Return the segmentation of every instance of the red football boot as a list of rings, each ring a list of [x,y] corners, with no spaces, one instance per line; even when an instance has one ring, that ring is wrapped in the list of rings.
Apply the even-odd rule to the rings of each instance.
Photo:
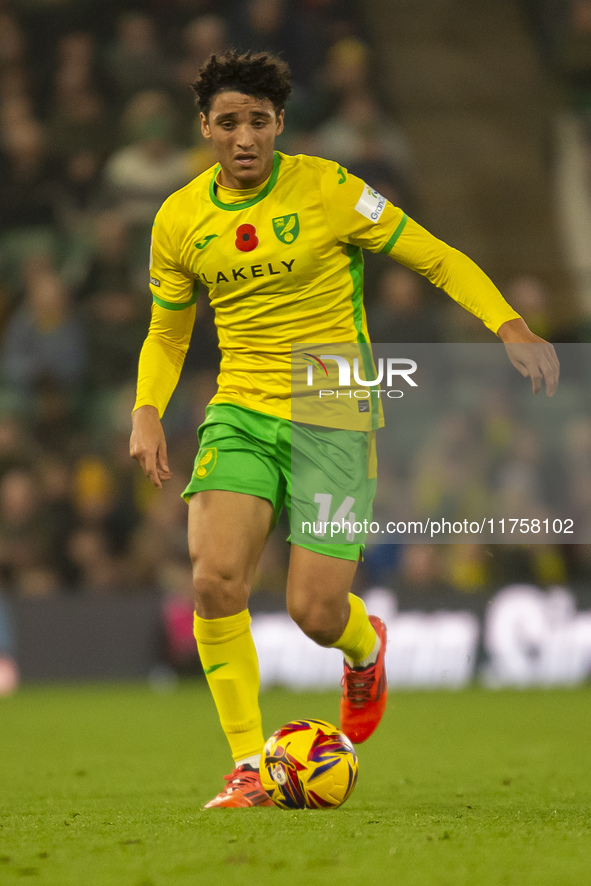
[[[235,767],[231,774],[223,776],[227,784],[221,792],[204,806],[205,809],[212,808],[243,808],[259,806],[271,806],[275,805],[263,788],[260,779],[259,772],[247,766]]]
[[[368,616],[380,640],[380,648],[376,662],[366,668],[353,668],[344,662],[344,674],[342,679],[343,693],[341,701],[340,729],[354,743],[362,743],[370,737],[380,723],[386,706],[387,694],[387,684],[385,667],[386,635],[386,625],[376,616]]]

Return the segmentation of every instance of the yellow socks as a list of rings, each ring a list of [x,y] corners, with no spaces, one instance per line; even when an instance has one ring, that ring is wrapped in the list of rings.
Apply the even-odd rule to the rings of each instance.
[[[376,632],[369,620],[365,605],[361,599],[353,594],[349,594],[350,614],[345,630],[339,639],[332,645],[342,651],[351,666],[365,664],[372,655],[376,646],[377,636]]]
[[[214,619],[202,619],[196,613],[194,619],[194,632],[201,661],[218,713],[223,730],[229,742],[234,761],[240,761],[261,753],[264,743],[258,699],[260,680],[257,655],[250,628],[251,618],[247,609],[235,615]]]
[[[235,615],[216,619],[202,619],[195,613],[194,632],[202,664],[218,713],[223,730],[228,740],[234,761],[242,761],[260,754],[264,743],[258,698],[260,683],[257,655],[250,628],[251,618],[247,609]],[[363,665],[375,655],[377,635],[368,617],[364,602],[358,597],[349,593],[350,615],[345,630],[334,646],[341,650],[351,665]]]

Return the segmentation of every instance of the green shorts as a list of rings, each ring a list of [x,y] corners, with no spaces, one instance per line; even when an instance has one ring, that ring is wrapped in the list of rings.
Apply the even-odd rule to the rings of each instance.
[[[288,510],[291,532],[289,541],[307,549],[342,559],[358,560],[363,550],[376,487],[375,432],[338,430],[300,424],[233,404],[212,404],[207,407],[205,420],[198,430],[199,448],[192,477],[183,494],[186,500],[199,491],[211,489],[228,490],[257,496],[271,501],[277,519],[284,505]]]

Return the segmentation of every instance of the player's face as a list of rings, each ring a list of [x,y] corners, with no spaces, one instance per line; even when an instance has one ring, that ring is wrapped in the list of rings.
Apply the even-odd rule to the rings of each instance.
[[[221,166],[221,184],[229,188],[244,189],[255,187],[265,181],[272,172],[275,139],[283,130],[283,110],[277,115],[271,101],[266,98],[259,99],[237,92],[222,92],[215,96],[208,116],[200,114],[201,130],[205,138],[212,140]]]

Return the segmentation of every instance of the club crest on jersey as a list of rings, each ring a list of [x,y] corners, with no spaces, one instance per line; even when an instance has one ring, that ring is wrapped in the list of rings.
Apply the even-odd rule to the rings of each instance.
[[[276,237],[282,242],[286,244],[290,244],[294,242],[298,236],[300,231],[299,220],[297,212],[272,219],[273,227]]]
[[[235,244],[238,249],[243,252],[248,252],[253,250],[259,245],[259,240],[256,234],[256,229],[254,225],[246,223],[239,226],[236,231],[236,237]]]

